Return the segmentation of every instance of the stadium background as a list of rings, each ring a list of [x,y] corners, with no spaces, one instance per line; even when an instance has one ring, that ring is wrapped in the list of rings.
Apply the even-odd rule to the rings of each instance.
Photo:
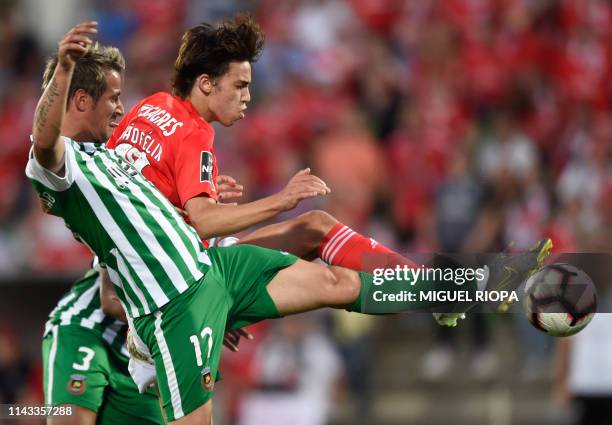
[[[327,198],[304,203],[288,216],[314,208],[326,209],[348,225],[403,252],[462,251],[499,251],[512,242],[518,251],[546,234],[554,238],[557,252],[612,252],[612,5],[605,0],[414,0],[332,0],[248,1],[230,0],[0,1],[0,337],[0,403],[41,403],[40,333],[47,313],[89,262],[89,254],[73,241],[59,220],[43,215],[24,175],[33,112],[38,97],[44,59],[65,31],[80,20],[94,18],[100,22],[100,42],[121,47],[128,65],[123,98],[126,109],[153,91],[167,89],[179,36],[189,25],[231,16],[235,11],[250,11],[264,28],[267,38],[265,53],[254,68],[251,103],[245,119],[229,129],[217,128],[216,148],[222,172],[234,176],[246,186],[245,201],[277,192],[298,168],[308,164],[334,190]],[[324,311],[254,328],[258,342],[244,344],[240,355],[226,353],[216,404],[217,423],[313,424],[571,424],[572,408],[554,401],[555,341],[534,331],[519,314],[470,316],[456,331],[440,331],[429,316],[412,315],[374,319]]]

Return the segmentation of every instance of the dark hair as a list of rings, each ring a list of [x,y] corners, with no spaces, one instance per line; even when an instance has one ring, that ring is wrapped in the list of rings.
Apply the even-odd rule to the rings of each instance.
[[[122,73],[125,69],[125,61],[120,51],[116,47],[104,46],[95,43],[76,63],[68,95],[68,100],[72,99],[78,89],[82,89],[92,97],[95,103],[97,102],[106,89],[106,73],[113,70]],[[57,52],[47,60],[43,78],[42,88],[43,92],[51,80],[58,62]]]
[[[248,15],[238,15],[234,19],[226,21],[215,27],[203,22],[184,33],[174,67],[173,94],[183,98],[188,96],[197,77],[203,74],[207,74],[213,79],[222,75],[228,71],[230,62],[255,62],[259,57],[264,47],[264,35],[258,24]]]

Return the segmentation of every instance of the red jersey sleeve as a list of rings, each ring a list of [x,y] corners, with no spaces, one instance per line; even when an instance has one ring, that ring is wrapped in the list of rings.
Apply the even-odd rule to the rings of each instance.
[[[174,160],[175,161],[174,168],[177,190],[182,208],[188,200],[197,196],[207,196],[216,200],[217,196],[216,186],[217,168],[216,159],[212,148],[214,135],[211,127],[211,130],[200,128],[191,132],[190,134],[175,145]]]

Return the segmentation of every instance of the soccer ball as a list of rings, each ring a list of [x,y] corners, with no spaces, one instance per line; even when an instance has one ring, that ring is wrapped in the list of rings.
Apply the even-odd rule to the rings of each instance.
[[[551,336],[569,336],[575,334],[587,326],[596,312],[597,304],[595,287],[592,281],[585,272],[572,265],[563,263],[556,263],[543,268],[529,278],[525,284],[525,296],[523,300],[523,308],[529,322],[537,329]]]

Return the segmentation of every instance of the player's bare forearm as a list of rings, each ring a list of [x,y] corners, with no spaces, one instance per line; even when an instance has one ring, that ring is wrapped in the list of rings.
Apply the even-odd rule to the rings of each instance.
[[[73,69],[68,70],[63,69],[58,66],[52,79],[43,93],[37,105],[34,117],[34,123],[32,131],[34,146],[34,153],[38,162],[44,167],[53,171],[57,171],[61,167],[64,151],[64,147],[60,140],[61,129],[63,121],[65,107]]]
[[[185,208],[193,225],[201,238],[206,239],[212,237],[223,236],[239,232],[273,217],[281,212],[293,209],[304,199],[329,194],[330,190],[323,180],[314,175],[310,174],[310,169],[306,168],[296,173],[290,180],[283,190],[271,196],[252,202],[240,205],[222,205],[209,198],[203,197],[192,198],[186,202]]]
[[[213,199],[206,197],[198,197],[190,199],[185,205],[185,209],[191,222],[199,235],[202,239],[208,239],[212,237],[225,236],[245,230],[252,226],[260,223],[279,214],[282,210],[273,196],[245,204],[237,205],[231,205],[217,204]]]
[[[266,198],[240,205],[220,205],[210,198],[202,197],[193,198],[185,203],[185,209],[196,230],[202,239],[206,239],[217,236],[224,236],[239,232],[269,219],[284,211],[293,210],[303,199],[326,195],[331,191],[324,181],[310,173],[310,168],[306,168],[297,172],[280,192]]]

